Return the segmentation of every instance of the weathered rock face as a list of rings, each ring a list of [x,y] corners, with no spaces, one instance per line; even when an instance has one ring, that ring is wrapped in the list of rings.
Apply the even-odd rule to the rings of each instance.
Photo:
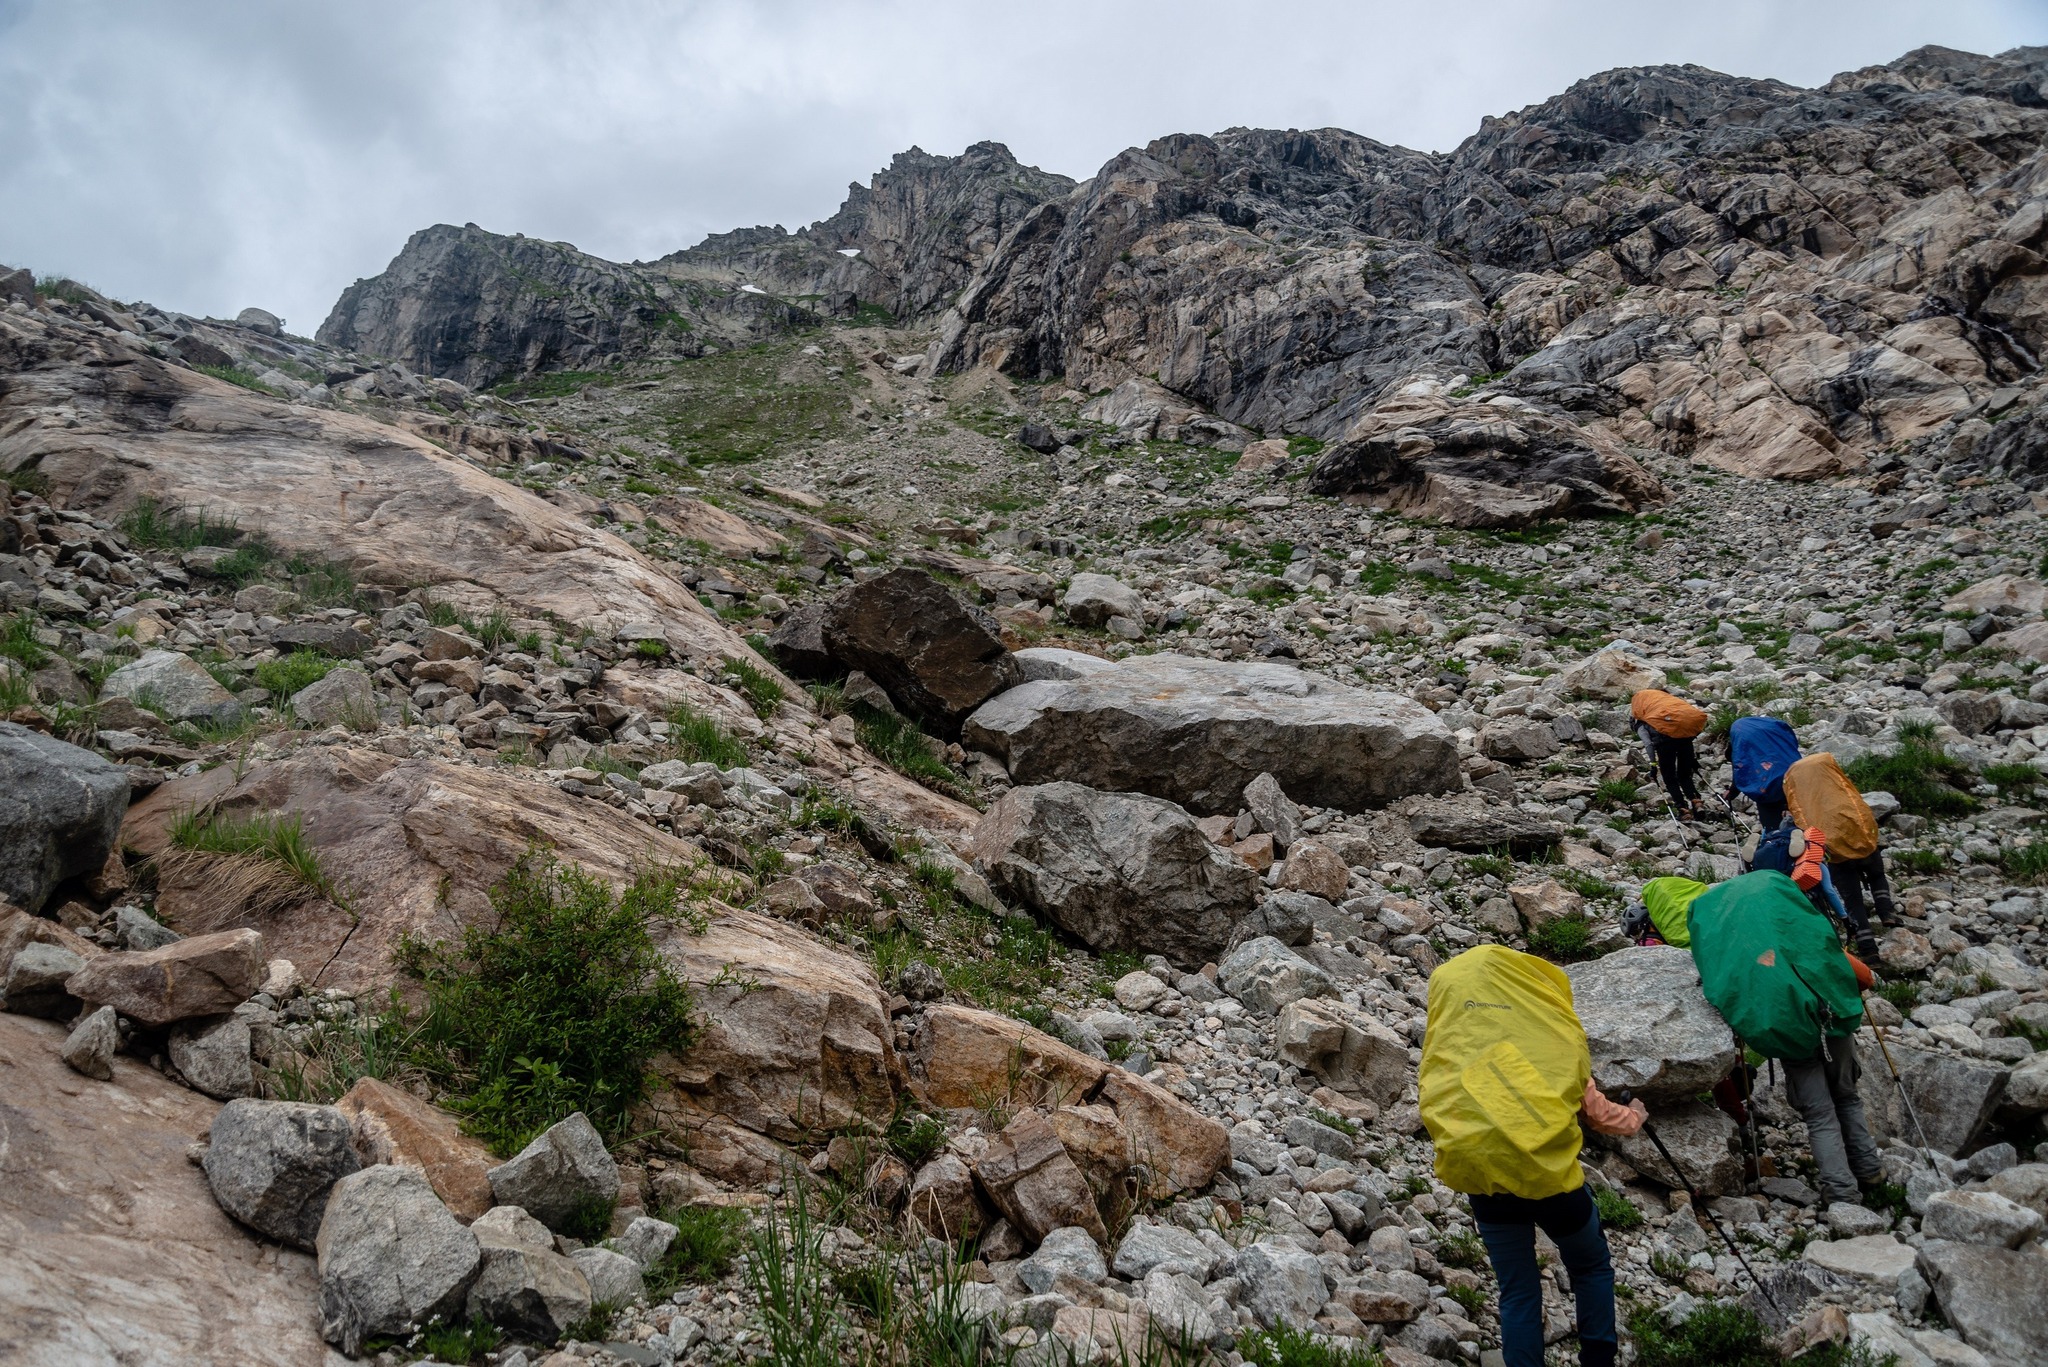
[[[867,674],[885,689],[898,708],[945,736],[958,736],[961,722],[982,703],[1017,680],[1016,670],[992,620],[968,608],[925,571],[902,567],[843,590],[827,607],[821,628],[826,645],[836,659]]]
[[[102,693],[159,708],[173,721],[230,722],[242,714],[241,704],[197,662],[178,652],[158,649],[145,652],[141,657],[116,669],[103,683]]]
[[[1396,1103],[1412,1077],[1407,1044],[1373,1017],[1337,1002],[1304,997],[1281,1008],[1275,1024],[1275,1044],[1282,1060],[1311,1072],[1339,1092],[1368,1099],[1383,1107]]]
[[[564,244],[440,224],[415,234],[381,275],[358,281],[344,293],[317,334],[328,345],[401,360],[415,369],[477,386],[541,370],[594,368],[619,356],[699,355],[710,345],[762,339],[823,321],[812,300],[830,314],[848,315],[865,303],[909,319],[945,304],[1021,215],[1074,185],[1067,178],[1018,164],[1003,145],[984,141],[953,158],[913,150],[900,154],[865,187],[853,185],[837,215],[794,233],[768,227],[730,231],[646,265],[607,262]]]
[[[1044,1113],[1029,1110],[1015,1117],[991,1143],[974,1165],[977,1181],[1003,1215],[1031,1241],[1041,1240],[1054,1229],[1079,1226],[1098,1244],[1108,1238],[1090,1188]]]
[[[676,655],[752,658],[750,650],[681,585],[628,545],[525,489],[499,479],[406,431],[358,416],[288,404],[158,360],[125,333],[88,331],[52,315],[0,316],[0,470],[34,470],[48,480],[53,503],[117,516],[145,496],[170,505],[203,506],[290,551],[347,564],[364,584],[397,587],[428,586],[463,611],[486,612],[495,604],[612,631],[631,623],[658,622]]]
[[[1943,1153],[1957,1155],[1971,1142],[1998,1104],[2004,1089],[2006,1069],[1956,1055],[1922,1051],[1891,1041],[1889,1050],[1929,1145]],[[1899,1099],[1899,1090],[1880,1057],[1863,1063],[1858,1087],[1870,1131],[1880,1141],[1896,1137],[1918,1146],[1921,1135]]]
[[[1138,656],[1078,678],[1030,682],[992,699],[967,720],[965,743],[999,755],[1022,785],[1070,781],[1109,791],[1134,791],[1168,799],[1200,814],[1234,814],[1246,784],[1269,772],[1296,801],[1353,809],[1381,805],[1401,796],[1454,790],[1463,783],[1455,743],[1435,714],[1407,698],[1350,688],[1284,665],[1231,663],[1169,654]]]
[[[1565,832],[1563,822],[1537,817],[1513,808],[1474,805],[1445,800],[1421,800],[1408,807],[1411,834],[1423,845],[1473,851],[1484,851],[1505,848],[1518,856],[1538,852],[1559,843]]]
[[[1072,782],[1009,789],[974,830],[974,859],[997,888],[1100,951],[1160,954],[1188,968],[1198,967],[1223,950],[1237,921],[1249,912],[1260,888],[1258,876],[1250,867],[1212,844],[1186,813],[1168,801],[1135,794],[1101,792]]]
[[[1928,1243],[1918,1254],[1917,1266],[1936,1297],[1945,1318],[1971,1346],[1998,1362],[2022,1363],[2048,1360],[2048,1318],[2040,1313],[2048,1292],[2048,1258],[2035,1250],[2022,1251],[1945,1243]]]
[[[1683,1178],[1688,1179],[1703,1193],[1710,1196],[1733,1194],[1742,1191],[1743,1165],[1738,1148],[1738,1130],[1733,1120],[1717,1109],[1692,1100],[1668,1101],[1658,1107],[1653,1122],[1660,1138],[1683,1169]],[[1683,1184],[1646,1135],[1640,1133],[1613,1142],[1630,1164],[1654,1180],[1675,1188]]]
[[[518,1155],[486,1173],[495,1200],[501,1205],[517,1205],[551,1228],[560,1228],[591,1204],[615,1200],[621,1183],[618,1168],[590,1121],[579,1110],[534,1138]]]
[[[62,1026],[0,1014],[0,1125],[9,1141],[0,1186],[0,1226],[9,1229],[9,1253],[0,1272],[0,1338],[38,1362],[53,1354],[65,1361],[231,1362],[272,1367],[299,1367],[329,1361],[317,1331],[318,1286],[310,1256],[252,1237],[216,1204],[203,1171],[185,1159],[194,1138],[205,1134],[221,1107],[126,1056],[110,1057],[110,1082],[84,1082],[61,1061]]]
[[[64,879],[97,872],[106,861],[127,808],[130,780],[121,768],[90,752],[9,722],[0,722],[0,897],[30,912],[40,911],[51,890]]]
[[[548,1228],[517,1205],[501,1205],[487,1212],[468,1226],[480,1251],[479,1271],[467,1294],[468,1313],[516,1332],[551,1341],[589,1313],[593,1297],[591,1284],[571,1259],[557,1251]]]
[[[375,1078],[360,1079],[335,1105],[349,1121],[351,1145],[363,1165],[394,1164],[421,1169],[437,1195],[459,1221],[473,1221],[491,1207],[493,1199],[488,1173],[495,1163],[482,1143],[461,1134],[455,1117]]]
[[[2048,267],[2041,254],[2037,152],[2048,114],[2035,105],[2045,59],[2033,48],[1989,59],[1930,47],[1808,90],[1685,67],[1624,68],[1587,79],[1553,100],[1492,120],[1451,154],[1428,156],[1332,129],[1168,137],[1118,155],[1073,194],[1039,207],[990,257],[946,316],[929,363],[946,371],[984,365],[1100,390],[1146,374],[1190,406],[1247,427],[1337,442],[1323,470],[1370,497],[1475,526],[1635,502],[1655,490],[1629,450],[1652,447],[1751,476],[1809,478],[1858,467],[1870,451],[1932,429],[2026,369],[2048,331]],[[1495,433],[1469,431],[1453,397],[1484,372],[1509,372],[1471,396]],[[1881,129],[1885,156],[1840,158],[1840,141]]]
[[[1663,498],[1663,488],[1616,436],[1523,401],[1508,407],[1420,395],[1392,399],[1359,420],[1321,457],[1308,482],[1313,492],[1374,504],[1459,527],[1512,527],[1559,517],[1639,511]]]
[[[1711,1088],[1729,1073],[1739,1057],[1732,1030],[1704,996],[1690,952],[1670,945],[1631,948],[1565,968],[1572,984],[1575,1009],[1587,1032],[1595,1080],[1605,1092],[1628,1088],[1650,1097],[1689,1096]]]

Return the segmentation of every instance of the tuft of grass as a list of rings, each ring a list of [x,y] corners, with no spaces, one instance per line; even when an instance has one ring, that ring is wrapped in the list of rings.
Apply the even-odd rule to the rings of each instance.
[[[299,883],[339,906],[346,903],[337,882],[326,872],[305,834],[301,817],[259,813],[242,819],[189,809],[176,815],[171,822],[170,843],[174,849],[204,854],[254,857],[275,863]]]
[[[667,643],[658,639],[647,638],[636,641],[634,645],[634,655],[645,660],[659,660],[665,658],[667,651]]]
[[[431,1324],[422,1331],[416,1343],[409,1348],[420,1357],[451,1364],[470,1364],[493,1354],[502,1341],[502,1333],[495,1325],[479,1317],[470,1319],[466,1324]]]
[[[600,1132],[615,1137],[625,1134],[630,1110],[648,1093],[648,1062],[658,1053],[685,1049],[699,1033],[693,993],[656,950],[649,926],[658,921],[703,925],[684,900],[690,876],[677,868],[645,870],[621,891],[535,847],[529,849],[490,893],[497,924],[469,927],[457,946],[403,941],[398,956],[402,967],[423,986],[426,997],[417,1053],[421,1066],[448,1090],[450,1108],[465,1116],[466,1126],[502,1155],[515,1152],[539,1131],[580,1109]]]
[[[1612,1189],[1602,1188],[1594,1192],[1594,1202],[1603,1227],[1619,1230],[1627,1230],[1639,1227],[1645,1222],[1642,1213],[1627,1197]]]
[[[1982,771],[1982,778],[1998,787],[2002,796],[2007,798],[2029,794],[2042,781],[2042,774],[2030,765],[2023,763],[2006,763],[1986,766]]]
[[[232,517],[221,518],[202,510],[189,510],[178,504],[162,502],[152,497],[144,497],[117,524],[126,537],[137,548],[185,551],[204,546],[233,547],[243,535]]]
[[[291,654],[275,659],[258,663],[254,672],[256,683],[270,692],[277,699],[287,699],[326,676],[340,662],[317,651],[297,648]]]
[[[971,797],[960,776],[931,750],[926,735],[907,719],[855,704],[849,708],[856,720],[856,736],[862,746],[891,768],[923,786],[964,801]]]
[[[1355,1139],[1360,1132],[1358,1123],[1333,1113],[1316,1108],[1311,1108],[1308,1113],[1310,1119]]]
[[[763,720],[770,718],[785,697],[784,690],[771,673],[743,659],[729,657],[724,663],[724,671],[728,680],[745,698],[757,716]]]
[[[388,1007],[380,1013],[335,1022],[310,1035],[293,1055],[274,1064],[266,1080],[266,1090],[273,1099],[329,1105],[366,1076],[393,1082],[416,1073],[409,1063],[417,1031],[394,990]]]
[[[778,1203],[752,1236],[743,1268],[763,1340],[757,1349],[773,1367],[835,1367],[854,1358],[852,1329],[832,1292],[831,1279],[808,1206],[801,1193]]]
[[[1895,852],[1892,856],[1894,864],[1910,872],[1923,875],[1931,875],[1942,872],[1948,865],[1948,860],[1938,851],[1919,849]]]
[[[1895,1227],[1911,1213],[1906,1186],[1888,1181],[1881,1181],[1865,1191],[1861,1202],[1866,1208],[1889,1215]]]
[[[1240,1334],[1236,1347],[1247,1367],[1384,1367],[1385,1358],[1378,1348],[1363,1344],[1348,1344],[1282,1323],[1271,1329],[1249,1329]]]
[[[2048,882],[2048,839],[2036,839],[2026,845],[2004,851],[2001,861],[2003,869],[2015,882],[2032,885]]]
[[[1924,723],[1906,723],[1899,727],[1900,744],[1891,755],[1863,755],[1846,767],[1845,774],[1863,791],[1890,791],[1908,812],[1935,817],[1959,816],[1976,809],[1977,803],[1959,788],[1971,781],[1969,767],[1949,757],[1934,738],[1934,728]]]
[[[669,741],[679,758],[693,762],[709,762],[723,770],[747,765],[749,753],[745,743],[730,734],[716,720],[685,705],[679,705],[669,716]]]
[[[1489,876],[1505,879],[1512,875],[1515,863],[1506,848],[1483,854],[1470,856],[1463,861],[1463,872],[1474,878]]]
[[[883,1137],[891,1151],[914,1169],[921,1167],[941,1150],[946,1143],[947,1133],[944,1123],[931,1115],[905,1112],[893,1117]]]
[[[1895,1007],[1903,1014],[1909,1014],[1920,1002],[1922,989],[1918,983],[1908,980],[1891,980],[1880,984],[1876,989],[1877,994]]]
[[[1477,1286],[1456,1285],[1446,1288],[1446,1295],[1460,1306],[1466,1313],[1467,1318],[1476,1320],[1487,1305],[1489,1298],[1485,1290]]]
[[[1669,1324],[1656,1308],[1644,1305],[1629,1315],[1626,1328],[1634,1341],[1636,1367],[1779,1367],[1783,1360],[1770,1345],[1770,1331],[1760,1318],[1739,1303],[1724,1301],[1705,1303],[1676,1325]],[[1867,1345],[1822,1344],[1798,1358],[1806,1367],[1895,1367],[1896,1355],[1876,1356]]]
[[[37,639],[38,619],[32,611],[24,609],[0,620],[0,656],[14,660],[28,670],[33,671],[48,663],[52,653]]]
[[[1592,805],[1607,810],[1631,807],[1638,799],[1639,787],[1633,780],[1604,780],[1599,784],[1592,797]]]
[[[1571,963],[1599,957],[1591,946],[1592,920],[1583,913],[1571,913],[1557,919],[1530,933],[1528,939],[1529,951],[1558,963]]]
[[[711,1282],[723,1278],[731,1269],[745,1245],[745,1220],[743,1212],[729,1207],[691,1206],[663,1210],[658,1217],[676,1226],[678,1233],[667,1251],[645,1276],[649,1302],[657,1301],[683,1285]]]

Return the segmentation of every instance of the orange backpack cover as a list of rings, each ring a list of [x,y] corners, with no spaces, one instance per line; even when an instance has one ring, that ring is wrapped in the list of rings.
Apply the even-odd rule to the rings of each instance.
[[[1823,752],[1804,757],[1788,768],[1783,779],[1785,797],[1792,816],[1801,828],[1819,828],[1826,836],[1828,856],[1831,862],[1860,859],[1876,852],[1880,844],[1875,816],[1854,783],[1846,776],[1832,754]]]
[[[1634,719],[1648,725],[1659,734],[1676,739],[1692,739],[1703,731],[1709,722],[1708,713],[1696,706],[1663,690],[1645,689],[1636,692],[1632,697],[1631,710]]]

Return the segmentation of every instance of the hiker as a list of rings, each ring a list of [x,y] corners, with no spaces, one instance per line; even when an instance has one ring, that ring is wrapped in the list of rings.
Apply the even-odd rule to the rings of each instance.
[[[1570,980],[1554,964],[1500,945],[1480,945],[1450,959],[1431,974],[1419,1085],[1420,1113],[1436,1147],[1435,1172],[1446,1185],[1467,1195],[1500,1287],[1499,1312],[1506,1367],[1542,1367],[1545,1333],[1534,1231],[1540,1227],[1557,1246],[1569,1275],[1576,1304],[1581,1367],[1613,1367],[1618,1355],[1613,1273],[1608,1245],[1580,1166],[1581,1120],[1603,1134],[1630,1135],[1639,1131],[1648,1116],[1640,1100],[1623,1107],[1606,1097],[1592,1081],[1588,1041],[1573,1008]]]
[[[1864,1014],[1861,993],[1875,981],[1868,968],[1843,948],[1831,925],[1789,876],[1766,868],[1715,886],[1694,900],[1687,920],[1705,994],[1745,1046],[1784,1065],[1786,1098],[1805,1120],[1823,1197],[1831,1203],[1858,1201],[1862,1189],[1881,1180],[1881,1161],[1866,1124],[1857,1085],[1859,1070],[1853,1038]]]
[[[1733,777],[1724,795],[1730,802],[1738,792],[1751,798],[1756,805],[1761,829],[1766,833],[1778,828],[1787,811],[1783,788],[1784,774],[1801,757],[1795,732],[1787,723],[1774,717],[1752,716],[1734,720],[1728,740]]]
[[[1744,869],[1775,871],[1790,877],[1816,907],[1848,927],[1858,952],[1869,958],[1878,952],[1866,918],[1852,918],[1846,901],[1835,884],[1827,858],[1828,840],[1825,830],[1816,826],[1801,831],[1788,814],[1777,829],[1752,838],[1743,848]]]
[[[1872,913],[1885,922],[1893,919],[1894,907],[1884,868],[1876,818],[1853,781],[1849,779],[1831,753],[1821,752],[1798,760],[1787,771],[1782,784],[1791,816],[1802,827],[1823,831],[1826,843],[1825,865],[1855,934],[1857,952],[1868,959],[1879,952],[1871,925]],[[1866,891],[1871,905],[1865,908]]]
[[[1683,819],[1696,819],[1704,814],[1702,799],[1696,781],[1699,765],[1694,740],[1709,722],[1708,714],[1697,706],[1660,689],[1642,689],[1631,697],[1631,712],[1639,736],[1649,757],[1654,761],[1675,813]]]

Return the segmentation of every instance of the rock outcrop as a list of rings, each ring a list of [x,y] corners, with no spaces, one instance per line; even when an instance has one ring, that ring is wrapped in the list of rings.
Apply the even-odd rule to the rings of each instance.
[[[1690,951],[1667,945],[1628,948],[1589,962],[1568,965],[1575,1009],[1586,1030],[1596,1082],[1607,1092],[1628,1088],[1649,1097],[1683,1097],[1706,1091],[1727,1076],[1738,1060],[1737,1042],[1725,1021],[1704,996]]]
[[[963,604],[926,571],[902,567],[845,589],[827,605],[821,624],[823,640],[831,655],[848,668],[861,670],[882,687],[898,708],[946,737],[958,736],[961,721],[989,698],[1016,681],[1017,671],[991,618]]]
[[[1017,783],[1077,782],[1109,791],[1135,791],[1169,799],[1199,814],[1235,813],[1246,784],[1270,772],[1296,801],[1352,809],[1379,806],[1402,796],[1455,790],[1461,781],[1456,748],[1447,729],[1424,707],[1406,698],[1351,688],[1285,665],[1232,663],[1171,654],[1138,656],[1081,677],[1030,682],[995,697],[967,719],[965,742],[999,756]]]
[[[40,910],[53,889],[65,879],[99,872],[111,852],[129,801],[129,775],[99,755],[9,722],[0,722],[0,897],[32,913]]]

